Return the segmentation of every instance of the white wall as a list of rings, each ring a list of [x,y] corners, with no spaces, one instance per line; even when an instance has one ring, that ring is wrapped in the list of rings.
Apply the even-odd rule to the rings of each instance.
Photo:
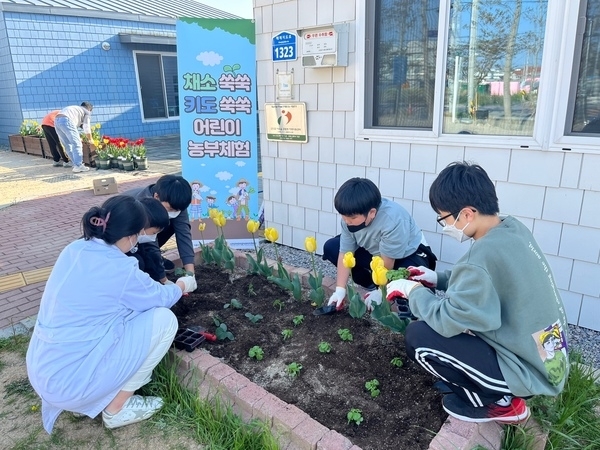
[[[569,322],[600,331],[600,154],[580,151],[573,145],[570,152],[548,151],[551,144],[536,150],[505,147],[494,148],[487,143],[483,149],[469,138],[468,145],[433,140],[416,143],[412,139],[366,140],[357,137],[356,116],[356,93],[361,91],[359,84],[363,76],[357,68],[357,29],[364,28],[353,0],[255,0],[254,16],[256,20],[258,85],[265,212],[266,223],[279,229],[283,244],[302,249],[305,236],[315,235],[320,247],[329,238],[339,232],[339,218],[333,206],[333,198],[337,188],[348,178],[357,176],[371,178],[380,188],[383,195],[400,203],[413,215],[439,259],[439,268],[450,267],[464,252],[468,245],[442,236],[428,201],[428,188],[439,172],[449,163],[456,160],[470,160],[482,165],[496,184],[502,214],[515,215],[532,230],[551,265],[566,308]],[[349,66],[336,68],[302,68],[300,62],[274,63],[271,58],[271,39],[277,32],[342,22],[350,22]],[[295,100],[305,102],[308,110],[308,144],[268,142],[264,132],[264,102],[275,102],[275,74],[278,69],[284,71],[294,70]]]

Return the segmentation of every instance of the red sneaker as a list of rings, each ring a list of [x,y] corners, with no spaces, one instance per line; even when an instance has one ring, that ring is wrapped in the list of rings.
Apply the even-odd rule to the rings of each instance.
[[[525,401],[521,398],[517,397],[512,397],[510,405],[506,406],[501,406],[496,403],[481,407],[474,407],[463,400],[457,395],[453,393],[445,395],[442,400],[443,408],[448,414],[463,421],[472,422],[487,422],[494,421],[507,424],[522,422],[528,418],[530,413]]]

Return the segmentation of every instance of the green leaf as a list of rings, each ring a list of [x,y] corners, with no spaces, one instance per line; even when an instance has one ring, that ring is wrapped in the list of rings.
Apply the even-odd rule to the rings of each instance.
[[[375,305],[371,314],[372,318],[378,321],[384,326],[395,332],[403,333],[409,321],[401,319],[396,314],[391,311],[390,305],[388,301],[384,300],[380,305]]]
[[[361,298],[359,293],[350,286],[348,286],[348,297],[350,301],[349,308],[349,312],[350,316],[356,319],[362,318],[366,311],[366,306],[364,302]]]
[[[302,287],[300,279],[298,274],[296,272],[293,277],[291,282],[292,288],[292,293],[294,297],[297,301],[300,301],[302,297]]]
[[[233,65],[232,68],[233,71],[239,70],[241,67],[241,65],[236,63],[236,64]]]
[[[293,287],[291,282],[290,281],[286,279],[282,279],[278,277],[272,276],[268,276],[267,279],[282,288],[286,290],[291,291]]]
[[[322,286],[315,290],[311,290],[309,294],[309,299],[313,302],[319,307],[323,305],[325,294],[324,290]]]

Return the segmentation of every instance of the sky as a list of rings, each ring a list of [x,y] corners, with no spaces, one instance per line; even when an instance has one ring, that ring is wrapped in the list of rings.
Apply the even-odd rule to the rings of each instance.
[[[198,0],[199,2],[204,4],[239,16],[248,19],[253,19],[253,0]]]

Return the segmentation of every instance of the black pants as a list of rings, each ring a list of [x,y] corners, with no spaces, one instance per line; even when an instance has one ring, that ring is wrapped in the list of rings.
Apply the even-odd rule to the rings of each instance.
[[[56,132],[55,128],[48,125],[42,125],[43,131],[51,151],[54,162],[58,162],[61,158],[64,162],[68,162],[69,160],[64,151],[61,144],[58,136]]]
[[[362,286],[368,288],[374,287],[370,265],[373,255],[360,246],[354,253],[356,263],[355,267],[351,270],[353,281]],[[395,260],[394,269],[411,266],[424,266],[434,270],[435,268],[435,263],[437,259],[429,247],[421,244],[415,253],[405,258]],[[340,251],[340,235],[328,240],[324,245],[322,258],[337,266],[338,259]]]
[[[429,372],[435,376],[441,378],[461,399],[475,407],[485,406],[499,400],[506,395],[512,395],[505,381],[499,366],[495,350],[479,337],[464,332],[450,338],[446,338],[437,333],[423,321],[416,321],[409,324],[405,333],[405,344],[408,357],[418,363]]]

